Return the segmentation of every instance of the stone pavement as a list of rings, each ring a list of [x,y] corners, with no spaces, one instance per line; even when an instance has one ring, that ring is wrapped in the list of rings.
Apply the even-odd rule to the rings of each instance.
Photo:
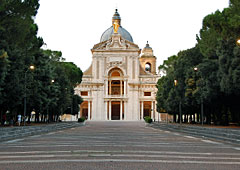
[[[149,126],[155,128],[170,131],[174,132],[178,132],[194,136],[198,137],[207,138],[223,141],[228,143],[239,144],[240,146],[240,128],[235,128],[223,127],[219,128],[218,126],[200,126],[184,124],[183,123],[181,127],[179,124],[168,123],[170,124],[155,122],[151,123],[153,124],[149,124]]]
[[[240,170],[240,145],[228,144],[222,142],[218,142],[214,140],[208,140],[178,133],[157,129],[147,126],[142,122],[123,122],[119,121],[97,122],[91,122],[86,122],[85,126],[71,128],[39,135],[1,142],[0,145],[0,169],[16,169],[20,170],[37,169],[84,169],[109,170],[115,169],[130,170],[147,170],[151,169],[172,170],[187,170],[191,169],[198,170],[206,169],[213,170]]]
[[[4,127],[0,128],[0,142],[12,139],[18,139],[24,137],[41,134],[55,131],[78,126],[82,126],[83,124],[84,123],[72,122],[57,122],[59,123],[41,124],[43,125],[31,126],[22,126]]]

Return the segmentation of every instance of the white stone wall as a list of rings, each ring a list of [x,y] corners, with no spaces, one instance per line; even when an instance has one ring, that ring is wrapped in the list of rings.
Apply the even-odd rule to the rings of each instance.
[[[107,120],[107,110],[111,108],[106,106],[106,101],[116,100],[121,101],[125,103],[124,108],[124,120],[131,121],[136,121],[140,120],[140,101],[146,100],[149,101],[155,101],[155,95],[156,89],[155,85],[157,81],[158,77],[153,75],[146,75],[140,78],[139,61],[139,50],[138,46],[132,43],[128,43],[128,47],[124,47],[125,43],[121,41],[114,41],[114,45],[106,47],[101,43],[93,46],[97,48],[92,49],[93,56],[92,67],[92,77],[90,76],[83,77],[82,84],[75,88],[75,93],[80,95],[82,91],[88,91],[88,96],[84,96],[83,99],[86,100],[91,101],[91,107],[90,111],[92,116],[90,120]],[[108,77],[108,73],[112,68],[117,68],[121,69],[124,75],[124,80],[126,80],[126,94],[116,99],[115,96],[110,96],[106,94]],[[144,97],[143,94],[144,91],[152,91],[153,95],[150,97]],[[155,113],[155,118],[159,116],[156,111],[152,111]],[[116,37],[112,36],[116,39],[121,37],[117,34]],[[149,85],[142,86],[144,83]]]

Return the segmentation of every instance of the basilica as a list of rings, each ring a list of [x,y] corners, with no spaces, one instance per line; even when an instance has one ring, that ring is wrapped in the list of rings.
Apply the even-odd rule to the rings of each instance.
[[[103,121],[111,120],[134,121],[141,121],[145,116],[149,116],[154,120],[159,120],[159,115],[156,110],[156,93],[157,91],[156,84],[160,76],[156,74],[156,58],[153,53],[153,51],[148,42],[142,51],[133,41],[131,34],[121,26],[121,19],[117,9],[116,10],[112,18],[112,26],[105,31],[102,35],[99,43],[93,46],[92,50],[92,64],[83,74],[82,82],[75,89],[75,93],[79,95],[83,98],[83,102],[80,107],[80,117],[84,117],[88,120]]]

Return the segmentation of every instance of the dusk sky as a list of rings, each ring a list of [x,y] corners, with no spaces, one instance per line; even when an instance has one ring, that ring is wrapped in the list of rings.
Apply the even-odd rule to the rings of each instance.
[[[117,7],[122,20],[121,25],[132,35],[134,43],[138,45],[142,50],[148,40],[154,51],[154,54],[157,58],[157,67],[170,56],[176,54],[181,50],[185,50],[194,47],[196,43],[196,36],[201,28],[202,24],[202,20],[205,16],[214,12],[219,9],[221,11],[223,8],[228,7],[229,1],[227,0],[152,0],[96,0],[89,0],[85,1],[75,0],[40,0],[40,7],[35,21],[38,25],[39,29],[38,35],[44,39],[48,49],[62,51],[64,59],[73,62],[84,71],[90,66],[92,59],[91,48],[96,44],[100,42],[100,38],[103,32],[111,26],[112,22],[112,17]]]

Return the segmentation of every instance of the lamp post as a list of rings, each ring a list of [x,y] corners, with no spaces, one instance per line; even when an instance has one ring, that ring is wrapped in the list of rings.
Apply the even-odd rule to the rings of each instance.
[[[182,109],[181,104],[182,106],[181,96],[180,98],[179,107],[180,121],[180,128],[182,124]],[[178,85],[178,81],[176,80],[174,80],[174,86],[176,87]]]
[[[237,45],[240,45],[240,39],[239,39],[236,41]]]
[[[201,124],[203,127],[203,117],[204,111],[203,108],[204,110],[203,105],[203,99],[201,95]],[[196,67],[194,67],[194,71],[197,72],[198,70],[198,68]],[[240,40],[238,40],[239,42],[240,44]]]
[[[27,72],[30,70],[34,70],[35,68],[35,66],[34,65],[30,65],[29,68],[27,68],[26,72],[25,70],[24,79],[24,118],[23,116],[24,120],[24,127],[25,125],[26,110],[26,102],[27,104],[26,97],[26,89],[27,81],[26,83],[27,79]]]

